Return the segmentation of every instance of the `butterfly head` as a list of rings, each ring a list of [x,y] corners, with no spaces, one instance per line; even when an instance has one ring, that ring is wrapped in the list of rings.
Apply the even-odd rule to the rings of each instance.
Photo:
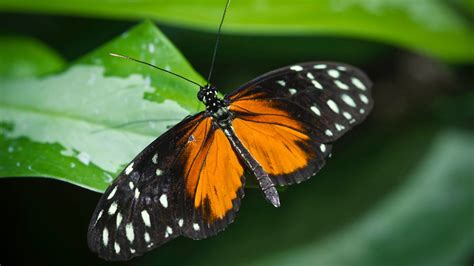
[[[226,109],[226,105],[224,100],[218,97],[217,90],[214,86],[213,86],[209,84],[208,85],[201,87],[199,91],[197,96],[200,101],[204,103],[206,107],[206,111],[210,112],[211,114],[215,114],[219,113],[222,109]]]

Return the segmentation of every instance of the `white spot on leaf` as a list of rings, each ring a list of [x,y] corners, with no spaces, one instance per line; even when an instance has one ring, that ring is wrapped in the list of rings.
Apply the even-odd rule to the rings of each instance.
[[[90,161],[90,156],[89,154],[84,152],[80,152],[77,156],[78,160],[84,164],[87,165],[89,165]]]

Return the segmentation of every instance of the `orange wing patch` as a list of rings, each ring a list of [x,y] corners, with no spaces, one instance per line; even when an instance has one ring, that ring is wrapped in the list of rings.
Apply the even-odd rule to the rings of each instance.
[[[183,155],[186,156],[184,169],[186,189],[187,195],[194,200],[194,208],[200,210],[209,223],[222,218],[233,208],[233,201],[238,197],[237,192],[243,185],[242,178],[244,170],[229,142],[221,129],[211,129],[212,125],[211,119],[207,118],[197,126],[193,133],[188,136],[189,141],[185,148]]]
[[[249,151],[262,166],[267,173],[271,175],[280,175],[292,173],[307,166],[312,157],[317,156],[312,153],[308,147],[310,139],[302,125],[297,121],[291,118],[289,114],[284,110],[280,108],[276,108],[271,101],[265,100],[240,100],[231,104],[230,109],[240,113],[233,121],[233,126],[236,134]]]

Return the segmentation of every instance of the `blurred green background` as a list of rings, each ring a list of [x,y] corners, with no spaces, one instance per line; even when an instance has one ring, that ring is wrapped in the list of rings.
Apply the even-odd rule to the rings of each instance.
[[[139,258],[117,265],[474,265],[474,83],[473,2],[468,0],[363,0],[294,0],[233,0],[226,19],[213,82],[224,93],[269,70],[298,62],[326,60],[350,63],[366,71],[374,83],[375,108],[368,119],[334,144],[332,157],[325,168],[309,181],[281,192],[282,208],[276,209],[266,203],[258,189],[248,188],[236,221],[216,237],[200,241],[179,238]],[[0,265],[107,265],[88,250],[86,242],[87,225],[100,195],[90,190],[102,191],[122,167],[151,140],[187,114],[199,110],[194,87],[166,75],[129,62],[107,56],[107,52],[120,52],[165,67],[201,82],[207,73],[218,23],[225,0],[184,1],[107,1],[103,0],[35,1],[0,0],[0,163],[0,193],[2,225],[0,231],[4,246],[0,252]],[[164,119],[157,122],[114,128],[121,123],[147,119]]]

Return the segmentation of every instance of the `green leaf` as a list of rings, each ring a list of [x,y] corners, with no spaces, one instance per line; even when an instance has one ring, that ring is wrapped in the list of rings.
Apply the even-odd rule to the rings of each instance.
[[[415,3],[410,0],[318,0],[305,0],[295,1],[290,4],[286,0],[266,1],[246,1],[233,1],[223,28],[226,33],[245,34],[302,35],[312,34],[338,36],[348,36],[373,40],[396,45],[447,60],[462,62],[472,62],[474,58],[472,46],[474,39],[469,21],[456,12],[447,1],[435,0],[419,0]],[[22,12],[41,12],[115,18],[151,18],[166,23],[215,32],[225,1],[206,0],[198,1],[151,1],[141,0],[111,5],[109,1],[101,0],[92,2],[84,0],[60,1],[48,1],[44,0],[32,1],[2,0],[0,4],[0,10]]]
[[[374,210],[354,224],[324,240],[295,249],[279,253],[254,263],[254,265],[428,265],[460,265],[464,262],[460,260],[469,254],[474,244],[474,229],[472,231],[474,202],[474,148],[474,139],[472,135],[449,131],[438,137],[429,155],[408,180],[400,188],[380,202]]]
[[[0,39],[0,78],[18,78],[44,75],[59,71],[63,69],[65,65],[65,61],[56,53],[37,40],[28,37],[10,36],[2,36]]]
[[[151,141],[184,117],[197,110],[196,97],[197,87],[166,73],[157,71],[131,61],[109,56],[109,52],[123,53],[158,65],[184,75],[201,83],[205,82],[166,38],[152,23],[145,22],[83,58],[64,72],[55,76],[2,81],[0,104],[0,176],[23,176],[50,177],[70,182],[97,191],[104,190],[120,170]],[[124,123],[144,120],[156,120],[143,124],[136,124],[125,127],[114,127]]]

